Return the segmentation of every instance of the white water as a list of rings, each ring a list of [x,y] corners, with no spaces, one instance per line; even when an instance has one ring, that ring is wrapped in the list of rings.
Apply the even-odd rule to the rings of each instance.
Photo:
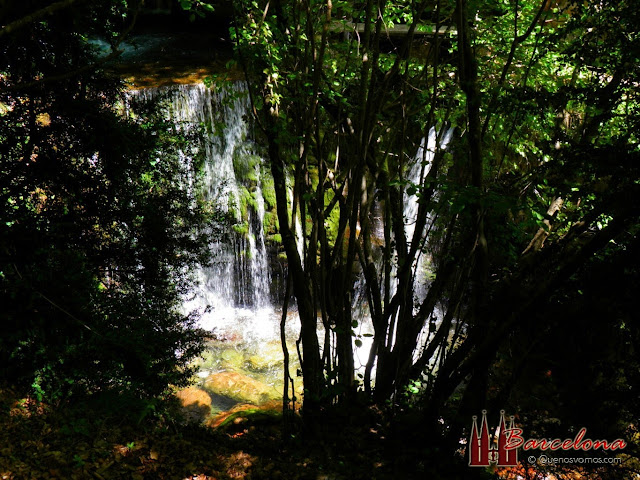
[[[423,137],[408,174],[407,179],[412,185],[421,186],[429,172],[432,166],[435,155],[438,151],[446,149],[453,135],[453,129],[448,129],[439,140],[438,133],[435,128],[431,126],[428,137]],[[420,252],[413,266],[413,275],[416,280],[414,284],[417,304],[425,298],[427,285],[428,271],[430,261]],[[408,195],[405,190],[405,201],[403,214],[405,226],[405,234],[409,244],[414,236],[418,210],[418,198],[416,194]],[[433,218],[430,213],[427,213],[426,232],[432,227]],[[424,238],[419,238],[418,242],[424,242]]]
[[[130,95],[148,99],[161,95],[168,95],[167,118],[179,128],[190,131],[205,128],[194,148],[205,155],[204,182],[206,199],[231,221],[229,225],[212,225],[211,232],[222,230],[222,236],[211,241],[212,263],[201,266],[195,273],[199,287],[184,305],[186,311],[197,311],[200,315],[200,326],[221,336],[237,337],[257,350],[264,342],[279,341],[280,302],[282,291],[277,301],[272,301],[270,294],[272,272],[263,231],[265,204],[263,196],[262,161],[258,154],[247,119],[250,115],[245,83],[238,82],[226,90],[214,91],[202,85],[187,85],[135,91]],[[423,139],[407,174],[407,181],[419,186],[428,172],[437,149],[445,149],[452,137],[452,130],[448,130],[438,142],[433,127],[427,138]],[[366,308],[357,308],[365,302],[357,297],[365,288],[356,288],[353,317],[360,323],[355,332],[362,346],[355,348],[356,368],[362,370],[367,360],[372,341],[373,330]],[[417,302],[425,298],[429,260],[421,254],[413,265]],[[405,195],[405,233],[409,242],[413,238],[418,207],[417,195]],[[294,338],[299,328],[297,318],[291,318],[288,324],[288,338]],[[246,209],[246,215],[242,216],[240,206],[249,191],[252,200]],[[184,164],[193,168],[193,152],[183,152]],[[301,226],[299,220],[295,225],[298,247],[302,252]],[[422,335],[422,342],[427,340],[426,333]]]
[[[269,264],[263,228],[265,209],[261,174],[262,160],[257,153],[250,126],[247,122],[249,107],[246,85],[239,81],[231,86],[215,91],[202,85],[185,85],[135,91],[130,94],[147,100],[163,95],[168,96],[166,118],[185,131],[200,131],[196,148],[205,157],[203,182],[205,198],[216,210],[227,217],[229,224],[211,225],[212,240],[209,246],[213,255],[212,263],[201,266],[195,273],[199,287],[191,297],[185,300],[185,311],[197,311],[200,315],[200,326],[219,335],[230,336],[239,334],[245,342],[279,338],[279,314],[270,300],[271,268]],[[185,164],[192,165],[193,152],[183,152]],[[246,213],[242,215],[242,205],[246,205]]]

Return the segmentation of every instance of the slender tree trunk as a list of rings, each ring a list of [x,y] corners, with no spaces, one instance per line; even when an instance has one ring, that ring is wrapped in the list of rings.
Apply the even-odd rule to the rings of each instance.
[[[272,124],[268,137],[268,146],[271,168],[276,196],[276,205],[283,245],[287,255],[289,272],[292,279],[294,293],[297,302],[301,325],[301,339],[303,351],[302,368],[304,378],[305,392],[303,407],[305,412],[305,418],[313,422],[315,417],[319,412],[323,390],[323,371],[317,334],[317,315],[312,300],[312,285],[303,269],[294,234],[289,223],[285,173],[284,166],[276,139],[278,133]]]

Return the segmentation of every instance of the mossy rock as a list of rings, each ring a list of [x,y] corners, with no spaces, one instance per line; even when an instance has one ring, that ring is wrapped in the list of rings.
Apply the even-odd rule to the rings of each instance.
[[[240,218],[247,218],[248,212],[249,206],[255,211],[257,210],[258,206],[255,196],[246,186],[239,185],[238,198]]]
[[[262,184],[262,194],[263,198],[269,209],[275,208],[276,204],[276,196],[274,182],[269,172],[265,172],[266,169],[263,169]]]
[[[234,170],[238,179],[242,181],[257,182],[258,180],[258,167],[262,160],[259,156],[247,152],[242,149],[236,149],[233,154],[232,159]]]
[[[272,234],[274,235],[269,235],[266,240],[269,242],[275,243],[278,244],[282,244],[282,238],[281,234]]]
[[[248,235],[249,231],[249,227],[248,222],[247,223],[246,221],[239,224],[236,224],[232,226],[233,230],[237,233],[244,236]]]
[[[207,422],[208,426],[215,428],[225,429],[233,425],[241,424],[245,426],[248,424],[281,422],[282,416],[282,400],[273,400],[260,406],[250,405],[244,404],[238,405],[227,411],[218,414]]]
[[[334,245],[337,238],[337,234],[339,229],[340,214],[340,210],[336,205],[330,212],[329,216],[325,218],[324,224],[328,240],[331,245]],[[327,205],[332,201],[334,194],[333,192],[325,192],[325,205]]]
[[[276,389],[266,384],[244,375],[237,372],[225,371],[212,374],[204,381],[204,388],[212,393],[234,399],[239,402],[258,405],[280,398],[280,393]]]
[[[278,234],[279,228],[279,224],[276,212],[266,211],[264,215],[263,222],[263,228],[264,234],[268,237],[275,234]]]
[[[220,363],[221,367],[227,370],[242,370],[244,363],[244,354],[238,350],[231,348],[233,349],[226,349],[221,351],[219,355]]]
[[[282,349],[280,342],[270,342],[260,348],[257,353],[248,357],[245,363],[248,368],[254,371],[264,371],[283,364],[284,359]]]

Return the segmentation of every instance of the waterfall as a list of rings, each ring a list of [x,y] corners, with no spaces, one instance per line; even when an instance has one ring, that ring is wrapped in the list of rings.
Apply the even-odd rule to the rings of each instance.
[[[422,185],[423,182],[431,167],[436,153],[447,148],[453,136],[454,128],[449,128],[443,133],[441,138],[438,138],[438,132],[432,126],[429,131],[428,137],[423,137],[408,174],[407,180],[414,185]],[[418,306],[426,298],[430,263],[430,259],[422,253],[418,253],[418,256],[414,263],[413,269],[414,283],[414,292]],[[405,233],[409,241],[413,238],[418,210],[418,196],[414,193],[410,195],[405,191],[405,204],[403,213],[405,225]],[[428,335],[429,325],[425,325],[419,335],[418,346],[414,354],[415,360],[421,351],[429,340]],[[442,312],[436,306],[434,310],[436,325],[442,321]],[[430,213],[427,213],[426,228],[427,232],[433,227],[433,219]]]
[[[407,178],[411,185],[420,186],[429,172],[437,151],[446,149],[453,135],[453,129],[448,129],[440,139],[438,133],[433,126],[429,131],[428,137],[423,137],[408,173]],[[410,194],[405,191],[404,196],[405,200],[403,212],[405,236],[410,243],[414,235],[418,209],[418,197],[416,192]],[[419,302],[425,298],[426,293],[428,270],[428,264],[423,254],[419,253],[413,269],[415,281],[415,293]],[[430,213],[427,213],[427,220],[426,227],[427,231],[431,228],[433,220]]]
[[[277,334],[274,310],[270,297],[271,277],[264,232],[265,204],[263,196],[262,160],[252,137],[247,89],[243,82],[236,82],[228,86],[214,90],[200,84],[144,89],[131,92],[131,97],[146,100],[158,98],[166,99],[166,119],[183,131],[193,134],[197,140],[193,152],[182,152],[185,164],[192,165],[195,154],[204,155],[203,180],[205,198],[221,219],[210,226],[212,263],[200,266],[195,274],[198,284],[196,292],[185,301],[185,311],[199,311],[201,327],[228,335],[238,333],[247,339],[274,338]]]
[[[219,215],[210,227],[212,261],[196,269],[198,288],[184,303],[185,312],[198,311],[200,318],[200,326],[223,338],[236,338],[244,347],[258,353],[268,342],[279,342],[280,298],[273,297],[274,256],[268,254],[264,225],[266,216],[273,215],[274,199],[269,200],[269,189],[273,194],[273,182],[253,138],[247,88],[241,81],[215,91],[202,85],[184,85],[131,91],[130,97],[141,100],[163,99],[166,106],[166,120],[176,128],[190,134],[194,138],[193,145],[182,153],[184,164],[192,172],[188,188],[194,188],[196,175],[202,175],[203,195]],[[353,298],[356,339],[356,367],[362,371],[371,346],[373,330],[366,306],[364,282],[360,278]],[[439,140],[433,127],[421,144],[407,172],[407,181],[418,186],[422,184],[438,149],[445,149],[452,137],[452,130],[446,130]],[[410,242],[414,234],[419,200],[414,192],[405,193],[404,221],[406,236]],[[428,264],[423,253],[413,265],[417,300],[421,301],[426,296]],[[377,238],[382,238],[382,208],[379,204],[374,215]],[[302,224],[299,217],[294,225],[298,247],[302,251]],[[288,325],[288,338],[295,338],[300,324],[292,318]],[[202,167],[196,167],[196,158],[204,157]],[[427,227],[433,222],[429,217]],[[428,336],[423,332],[422,341]]]

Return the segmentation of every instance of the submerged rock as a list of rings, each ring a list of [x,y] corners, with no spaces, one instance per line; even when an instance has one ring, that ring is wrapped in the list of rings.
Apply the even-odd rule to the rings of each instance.
[[[231,347],[232,348],[210,348],[204,352],[196,362],[199,372],[208,371],[231,370],[237,371],[242,369],[244,365],[244,354],[235,348]],[[203,377],[206,378],[208,374]]]
[[[239,402],[249,403],[257,405],[280,398],[280,392],[273,387],[242,374],[230,371],[223,371],[208,376],[204,383],[204,388],[214,394],[231,398]]]
[[[244,364],[244,355],[241,351],[231,348],[222,351],[219,355],[220,363],[222,368],[226,370],[241,370]]]
[[[263,346],[261,346],[257,353],[248,357],[246,361],[247,367],[255,371],[263,371],[282,366],[284,359],[281,345],[279,341],[277,342],[270,342]]]

